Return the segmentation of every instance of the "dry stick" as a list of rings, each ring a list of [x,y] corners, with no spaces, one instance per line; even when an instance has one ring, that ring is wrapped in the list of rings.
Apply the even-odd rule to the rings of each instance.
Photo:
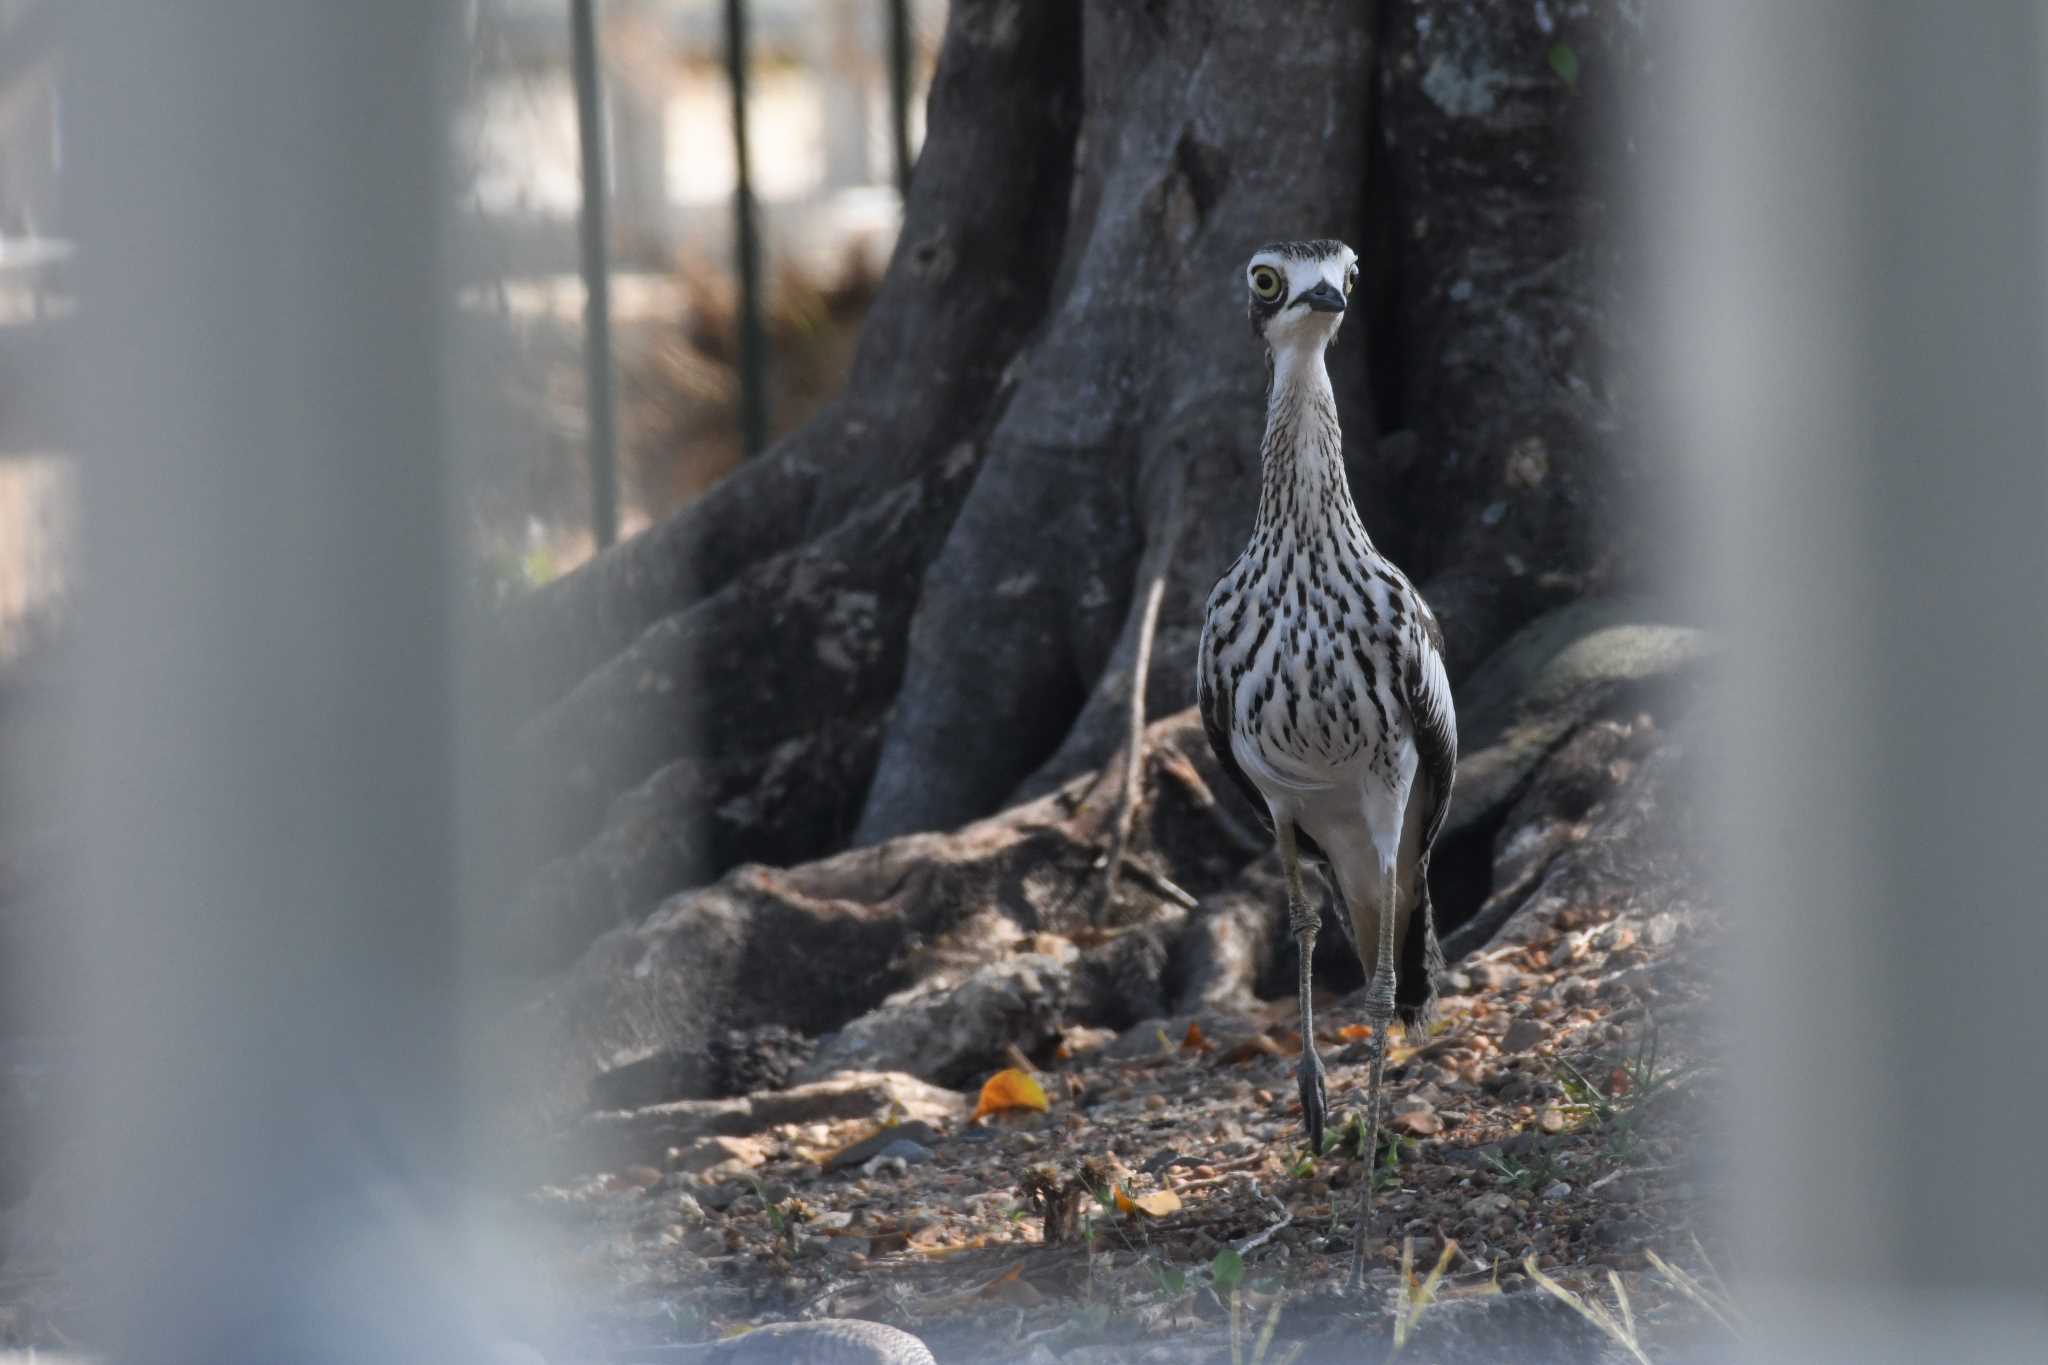
[[[1161,548],[1148,585],[1137,638],[1131,679],[1128,730],[1123,752],[1123,773],[1111,845],[1104,864],[1103,877],[1090,916],[1090,924],[1101,925],[1114,898],[1127,857],[1128,847],[1141,795],[1141,779],[1145,755],[1145,691],[1150,669],[1151,654],[1168,574],[1180,534],[1182,497],[1178,488],[1168,510],[1160,542]]]

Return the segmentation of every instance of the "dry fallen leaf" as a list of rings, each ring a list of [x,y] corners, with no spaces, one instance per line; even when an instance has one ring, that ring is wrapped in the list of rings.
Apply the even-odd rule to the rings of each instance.
[[[1443,1120],[1431,1110],[1415,1110],[1394,1115],[1388,1124],[1394,1131],[1413,1137],[1429,1137],[1439,1135],[1443,1130]]]
[[[1216,1059],[1218,1064],[1232,1065],[1250,1061],[1263,1056],[1281,1055],[1283,1050],[1272,1038],[1264,1034],[1259,1034],[1236,1044],[1225,1051]]]
[[[1023,1070],[1009,1068],[996,1073],[982,1087],[976,1107],[970,1117],[970,1123],[988,1114],[1021,1109],[1045,1111],[1049,1108],[1048,1098],[1038,1081]]]
[[[1608,1093],[1610,1097],[1618,1098],[1627,1094],[1632,1089],[1632,1079],[1626,1068],[1617,1065],[1611,1071],[1608,1078]]]
[[[1120,1186],[1113,1189],[1114,1202],[1118,1210],[1127,1215],[1135,1211],[1150,1217],[1161,1217],[1182,1209],[1182,1202],[1176,1193],[1170,1190],[1162,1190],[1138,1196],[1130,1196]]]
[[[1203,1033],[1198,1022],[1191,1022],[1180,1045],[1182,1051],[1200,1053],[1214,1050],[1216,1045],[1207,1039]]]
[[[1373,1036],[1373,1030],[1370,1025],[1358,1024],[1341,1026],[1337,1031],[1338,1039],[1345,1041],[1357,1041],[1367,1039]]]

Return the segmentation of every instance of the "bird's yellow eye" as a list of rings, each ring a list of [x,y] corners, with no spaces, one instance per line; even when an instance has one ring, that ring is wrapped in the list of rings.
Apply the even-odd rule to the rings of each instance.
[[[1262,265],[1253,268],[1250,274],[1251,287],[1256,297],[1263,301],[1271,301],[1278,298],[1282,290],[1282,281],[1278,272],[1271,267]]]
[[[1344,291],[1347,298],[1351,297],[1358,275],[1358,267],[1354,264],[1348,270],[1345,278]]]

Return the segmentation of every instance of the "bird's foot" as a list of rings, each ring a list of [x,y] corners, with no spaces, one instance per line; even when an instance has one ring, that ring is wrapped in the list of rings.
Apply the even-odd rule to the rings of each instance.
[[[1305,1038],[1298,1070],[1298,1080],[1305,1128],[1311,1155],[1320,1156],[1323,1150],[1327,1112],[1327,1100],[1324,1068],[1311,1042]]]

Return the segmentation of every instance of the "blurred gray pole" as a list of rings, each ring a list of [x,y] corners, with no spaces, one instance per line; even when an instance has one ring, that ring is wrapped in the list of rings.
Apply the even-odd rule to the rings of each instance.
[[[887,0],[889,28],[889,57],[891,128],[896,180],[900,194],[907,199],[913,165],[909,136],[910,70],[911,66],[911,29],[908,6],[910,0]]]
[[[2048,1126],[2040,1003],[2048,960],[2048,710],[2048,439],[2041,17],[2035,5],[1732,1],[1681,7],[1664,51],[1673,145],[1662,148],[1665,358],[1677,435],[1714,500],[1705,560],[1734,628],[1721,806],[1730,814],[1736,979],[1731,1125],[1716,1140],[1734,1197],[1727,1239],[1762,1328],[1754,1358],[1773,1361],[2040,1360],[2048,1334],[2041,1135]]]
[[[727,67],[732,101],[732,118],[736,168],[735,203],[735,249],[740,285],[740,354],[742,449],[750,457],[766,445],[764,374],[765,353],[762,336],[758,228],[751,182],[747,98],[749,48],[745,0],[726,0],[724,11]]]
[[[608,187],[604,109],[594,17],[594,0],[571,0],[572,40],[582,191],[579,218],[582,274],[585,291],[586,404],[593,535],[599,548],[610,546],[617,536],[615,396],[612,368],[609,294]]]
[[[453,1062],[449,552],[440,434],[447,67],[441,7],[412,0],[188,0],[176,5],[80,0],[67,7],[83,341],[68,387],[83,439],[77,781],[85,974],[74,992],[90,1051],[76,1192],[93,1206],[105,1343],[114,1358],[152,1362],[475,1360],[456,1330],[446,1217],[461,1095]]]

